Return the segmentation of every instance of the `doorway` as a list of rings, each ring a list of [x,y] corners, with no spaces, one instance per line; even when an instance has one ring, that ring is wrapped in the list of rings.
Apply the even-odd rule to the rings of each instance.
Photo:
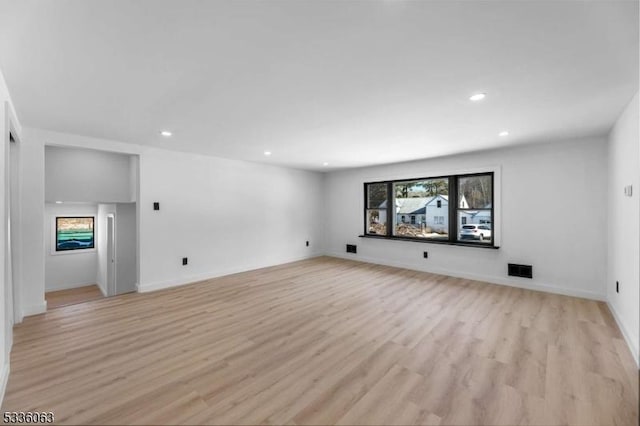
[[[98,205],[98,225],[97,236],[98,258],[98,284],[102,289],[106,296],[114,296],[137,291],[137,203],[111,203]]]
[[[45,295],[48,309],[71,304],[75,304],[137,291],[138,275],[137,236],[138,156],[92,149],[45,145],[45,223],[49,224],[49,238],[45,239]],[[59,226],[66,223],[66,228]],[[54,299],[62,300],[61,304]]]
[[[17,286],[19,281],[17,275],[19,270],[18,259],[18,241],[19,229],[18,222],[19,218],[18,169],[18,137],[9,113],[4,117],[7,131],[5,135],[5,156],[6,160],[5,167],[5,244],[4,303],[4,324],[6,324],[4,339],[5,347],[10,348],[12,344],[12,335],[10,331],[14,324],[22,320],[18,303],[19,293]]]
[[[19,172],[21,140],[17,125],[17,120],[11,108],[4,102],[4,116],[0,119],[4,120],[4,133],[0,136],[4,144],[5,163],[4,212],[4,248],[5,252],[4,265],[4,301],[2,305],[3,328],[5,347],[10,348],[12,344],[12,334],[11,330],[14,324],[22,321],[22,310],[20,306],[20,259],[19,255],[20,247],[20,197]]]
[[[116,247],[115,242],[115,215],[109,214],[107,217],[107,228],[106,232],[107,242],[106,260],[107,266],[107,295],[113,295],[117,294],[116,287],[116,276],[115,278],[116,270],[116,255],[115,251]]]

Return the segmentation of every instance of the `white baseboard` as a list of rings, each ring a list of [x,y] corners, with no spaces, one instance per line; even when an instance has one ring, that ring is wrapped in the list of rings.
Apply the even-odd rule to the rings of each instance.
[[[108,295],[106,291],[100,284],[96,284],[98,288],[99,288],[101,293],[104,297],[108,297]]]
[[[255,270],[284,264],[316,257],[323,256],[323,253],[314,253],[312,254],[288,259],[277,263],[261,265],[256,265],[247,267],[231,268],[194,275],[182,277],[176,279],[159,282],[144,284],[145,283],[138,284],[138,292],[142,293],[155,291],[178,286],[196,283],[198,282],[233,274]]]
[[[0,406],[2,405],[5,394],[9,376],[10,372],[10,363],[8,359],[7,362],[3,365],[1,370],[0,373]]]
[[[611,303],[607,302],[609,309],[612,313],[615,320],[628,346],[635,361],[637,366],[640,368],[639,349],[636,342],[635,343],[631,337],[631,333],[629,333],[628,329],[615,308]]]
[[[15,306],[14,316],[15,314],[14,321],[14,325],[17,324],[21,323],[23,321],[24,315],[23,310],[21,306],[17,306],[16,308]]]
[[[385,260],[359,255],[352,255],[345,253],[330,252],[325,255],[339,258],[401,268],[406,269],[432,273],[501,285],[551,293],[602,301],[606,301],[606,295],[588,291],[565,288],[541,283],[531,282],[519,282],[517,278],[511,279],[500,277],[469,273],[438,268],[418,268],[414,265],[407,263]]]
[[[46,313],[47,309],[47,304],[46,300],[41,303],[42,304],[34,305],[24,306],[22,310],[22,315],[25,316],[29,316],[36,315],[44,313]]]

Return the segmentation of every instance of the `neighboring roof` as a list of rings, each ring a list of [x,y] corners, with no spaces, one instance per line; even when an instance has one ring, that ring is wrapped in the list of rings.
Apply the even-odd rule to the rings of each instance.
[[[443,199],[443,200],[448,202],[448,195],[446,195],[438,194],[438,195],[431,197],[427,197],[431,199],[428,200],[426,204],[428,204],[437,199]]]
[[[397,211],[398,214],[425,214],[425,206],[435,197],[429,197],[425,198],[421,197],[422,198],[411,198],[395,199],[399,205]]]
[[[436,199],[440,198],[448,201],[448,195],[436,195],[438,196],[424,197],[400,198],[396,198],[395,202],[397,209],[397,214],[425,214],[425,207],[430,203]],[[387,208],[387,200],[380,204],[380,208]]]

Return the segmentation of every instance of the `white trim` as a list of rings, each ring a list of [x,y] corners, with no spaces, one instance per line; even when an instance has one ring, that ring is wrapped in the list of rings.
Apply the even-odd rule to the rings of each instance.
[[[95,283],[97,284],[93,284],[95,285],[99,288],[101,293],[103,296],[104,297],[109,297],[108,295],[99,284]]]
[[[636,363],[639,369],[640,368],[639,349],[636,344],[631,337],[628,329],[625,325],[615,308],[614,305],[607,301],[607,304],[623,336]]]
[[[138,284],[137,287],[139,293],[144,293],[185,285],[192,284],[211,279],[243,272],[247,272],[256,270],[285,264],[317,257],[324,256],[324,253],[315,253],[293,258],[291,259],[273,264],[263,265],[252,267],[236,268],[232,268],[220,271],[204,273],[171,280],[146,284]]]
[[[462,273],[458,271],[438,268],[429,268],[419,269],[414,265],[402,262],[390,261],[365,256],[333,252],[329,252],[325,255],[339,258],[400,268],[419,271],[484,282],[512,287],[576,297],[590,299],[600,301],[606,301],[606,295],[589,291],[572,289],[541,283],[528,283],[517,281],[517,278],[511,279],[500,277],[468,273]]]
[[[7,361],[2,367],[0,374],[0,406],[2,405],[4,398],[9,377],[10,371],[10,363],[8,359]]]
[[[27,306],[23,307],[22,312],[23,316],[29,316],[36,315],[44,313],[46,313],[47,309],[47,304],[46,300],[40,304]]]
[[[106,259],[105,284],[107,295],[118,295],[117,290],[118,286],[117,281],[117,268],[118,270],[117,255],[117,206],[116,204],[115,211],[107,212],[105,216],[106,220],[105,224],[106,240],[105,248],[107,261]],[[110,289],[109,272],[111,268],[111,264],[113,264],[113,282]],[[108,235],[109,229],[109,219],[111,219],[112,225],[112,235]],[[112,253],[109,252],[109,238],[112,237]],[[113,253],[113,258],[108,257]]]

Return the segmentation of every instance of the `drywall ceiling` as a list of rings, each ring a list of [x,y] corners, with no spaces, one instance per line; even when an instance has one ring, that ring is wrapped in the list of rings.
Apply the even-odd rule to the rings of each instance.
[[[638,88],[638,2],[598,1],[296,1],[162,1],[152,0],[118,1],[13,0],[0,2],[0,63],[21,121],[27,126],[226,157],[312,169],[351,167],[438,156],[515,144],[606,133]],[[475,92],[486,92],[485,101],[474,103],[467,99]],[[166,139],[158,134],[161,129],[170,129],[175,135]],[[505,128],[511,133],[507,138],[497,136]],[[262,154],[266,149],[274,154],[267,158]]]

